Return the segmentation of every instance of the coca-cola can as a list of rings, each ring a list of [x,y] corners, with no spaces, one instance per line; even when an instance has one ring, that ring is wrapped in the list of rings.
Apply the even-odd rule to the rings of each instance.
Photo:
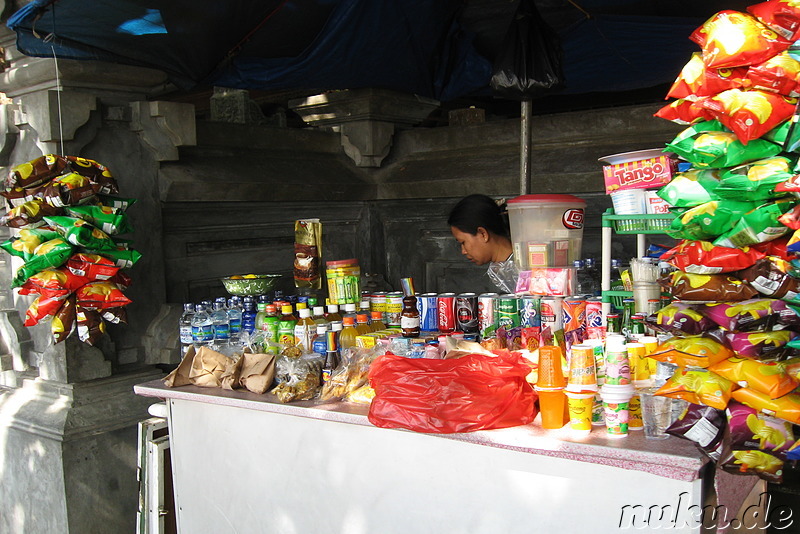
[[[459,331],[470,334],[478,332],[478,296],[474,293],[464,293],[457,296],[455,302],[455,309],[457,328]]]
[[[478,320],[479,334],[482,340],[493,336],[497,327],[496,317],[494,312],[495,300],[498,295],[497,293],[485,293],[478,296]]]
[[[455,305],[455,293],[443,293],[438,295],[437,303],[438,317],[437,324],[439,332],[446,333],[450,333],[454,332],[456,328]]]
[[[419,296],[418,301],[420,305],[420,327],[422,331],[436,331],[438,328],[438,297],[436,293],[424,293]]]

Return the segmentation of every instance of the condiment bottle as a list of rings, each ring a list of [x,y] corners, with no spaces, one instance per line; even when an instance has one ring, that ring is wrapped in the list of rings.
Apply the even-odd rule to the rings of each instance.
[[[364,313],[358,313],[356,317],[356,329],[360,335],[366,335],[372,331],[369,324],[369,318],[368,314]]]
[[[411,295],[403,298],[403,309],[401,313],[400,324],[403,337],[407,337],[411,338],[420,336],[420,315],[416,304],[417,300],[416,296]]]
[[[372,331],[376,331],[385,330],[386,327],[383,321],[383,316],[382,312],[378,311],[372,311],[371,314],[371,322],[370,324]]]

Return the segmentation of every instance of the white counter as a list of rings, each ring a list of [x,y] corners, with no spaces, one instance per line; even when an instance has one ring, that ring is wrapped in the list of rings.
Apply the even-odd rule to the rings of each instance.
[[[298,533],[447,533],[617,532],[622,528],[667,528],[674,532],[698,532],[696,519],[713,488],[700,477],[707,461],[691,442],[672,437],[666,440],[646,440],[641,432],[633,432],[625,439],[606,438],[604,428],[596,428],[588,436],[577,438],[567,428],[549,432],[534,424],[506,429],[459,434],[435,435],[376,428],[367,421],[367,406],[342,403],[300,402],[282,405],[271,395],[187,386],[171,389],[156,381],[135,386],[136,394],[167,399],[179,530],[185,534],[239,532]],[[754,477],[738,477],[721,487],[720,502],[735,511],[755,482]]]

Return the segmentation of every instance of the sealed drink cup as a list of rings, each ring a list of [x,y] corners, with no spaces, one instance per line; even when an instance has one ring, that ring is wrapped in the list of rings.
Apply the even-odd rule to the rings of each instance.
[[[580,344],[571,346],[571,354],[569,362],[569,375],[567,389],[568,391],[597,390],[597,384],[595,364],[595,354],[594,349],[591,345],[585,344]]]
[[[606,428],[608,437],[625,437],[628,433],[630,400],[634,392],[633,386],[629,385],[609,385],[607,382],[601,389],[600,393],[603,401]]]
[[[626,350],[628,354],[632,384],[636,387],[648,387],[652,385],[650,381],[650,374],[649,361],[646,355],[646,348],[643,343],[633,342],[626,344]]]
[[[566,416],[566,399],[564,387],[546,387],[534,386],[539,398],[539,404],[541,416],[541,424],[544,429],[560,429],[567,423]]]
[[[575,392],[567,390],[565,394],[567,398],[570,428],[574,431],[582,433],[590,433],[592,425],[594,400],[596,392],[589,390]]]
[[[623,336],[609,336],[607,339],[605,357],[605,384],[618,386],[631,384],[631,374],[630,363]]]
[[[643,417],[641,401],[641,397],[638,390],[635,390],[629,402],[629,423],[628,428],[632,431],[638,431],[643,429]]]
[[[554,346],[542,346],[539,350],[538,376],[536,385],[545,388],[563,388],[565,384],[562,366],[562,355],[560,347]]]

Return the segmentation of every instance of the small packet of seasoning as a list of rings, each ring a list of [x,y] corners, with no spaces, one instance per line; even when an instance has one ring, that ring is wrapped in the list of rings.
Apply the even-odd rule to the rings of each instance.
[[[85,205],[83,206],[69,206],[65,207],[65,211],[69,216],[85,220],[109,235],[125,234],[133,231],[127,215],[123,209],[109,206],[99,205]]]
[[[739,247],[767,242],[780,237],[790,232],[789,228],[777,220],[796,205],[796,201],[789,199],[780,199],[762,205],[744,214],[735,224],[733,228],[713,241],[716,246]]]
[[[771,399],[775,399],[791,392],[800,384],[787,374],[782,365],[777,362],[763,362],[746,357],[736,356],[719,362],[709,368],[713,372],[743,387],[748,387],[766,395]],[[784,332],[788,334],[788,331],[769,332],[729,333],[728,336],[752,336],[754,344],[758,343],[765,335]],[[783,344],[787,343],[784,339]]]
[[[302,219],[295,222],[295,246],[294,274],[295,288],[321,289],[321,279],[320,268],[322,245],[322,225],[319,219]]]
[[[714,192],[720,182],[720,175],[717,169],[691,169],[678,174],[670,182],[657,191],[657,195],[663,199],[672,206],[678,208],[694,207],[720,198]]]
[[[740,279],[730,274],[717,274],[705,275],[674,271],[670,276],[666,288],[675,299],[694,301],[741,301],[753,298],[758,295],[757,291]]]
[[[701,451],[715,461],[720,458],[722,450],[724,433],[727,422],[725,412],[711,407],[695,404],[690,404],[684,413],[666,429],[666,433],[694,442]]]
[[[5,183],[5,189],[10,190],[18,187],[25,189],[32,188],[48,182],[57,176],[63,173],[67,166],[67,160],[59,155],[47,154],[17,166],[12,169]]]
[[[739,271],[752,266],[760,259],[765,257],[765,253],[749,247],[726,247],[716,246],[709,241],[693,240],[684,240],[660,256],[660,261],[664,261],[684,272],[695,274],[718,274]]]

